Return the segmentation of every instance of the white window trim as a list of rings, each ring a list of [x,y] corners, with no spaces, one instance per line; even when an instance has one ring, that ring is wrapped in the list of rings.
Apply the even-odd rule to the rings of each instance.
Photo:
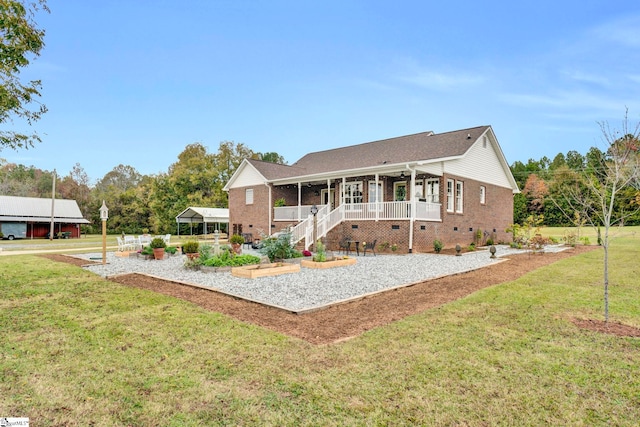
[[[245,194],[245,204],[248,205],[252,205],[254,202],[254,194],[253,189],[246,189]]]
[[[393,201],[399,201],[397,200],[396,200],[397,188],[403,186],[404,186],[405,190],[405,201],[409,200],[407,196],[409,195],[408,193],[409,189],[408,188],[407,181],[395,181],[393,185]]]
[[[455,185],[454,180],[450,179],[447,179],[447,212],[454,212],[455,204],[455,193],[454,195],[455,190],[454,189]]]
[[[344,186],[341,186],[341,200],[347,208],[354,210],[354,205],[356,205],[364,203],[364,195],[363,193],[364,189],[362,181],[347,181]],[[349,203],[347,203],[347,196],[344,191],[354,185],[359,185],[361,196],[360,195],[361,200],[358,202],[353,202],[353,194],[349,194]]]
[[[485,205],[486,203],[486,187],[483,185],[481,185],[480,188],[480,201],[481,205]]]
[[[464,197],[463,199],[464,193],[464,185],[463,181],[456,181],[455,191],[455,195],[456,213],[463,213]]]
[[[434,203],[439,203],[439,178],[431,178],[425,180],[426,184],[424,189],[426,190],[425,195],[427,202]],[[431,194],[428,193],[431,191]]]

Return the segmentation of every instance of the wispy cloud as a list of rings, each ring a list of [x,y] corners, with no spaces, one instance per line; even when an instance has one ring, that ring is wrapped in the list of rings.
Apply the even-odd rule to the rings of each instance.
[[[431,70],[424,70],[418,72],[400,77],[401,81],[419,86],[425,88],[435,90],[448,90],[456,88],[473,86],[478,85],[483,83],[484,77],[479,74],[460,73],[455,71],[447,72]]]
[[[564,71],[563,74],[570,79],[578,82],[585,83],[594,84],[602,86],[608,86],[612,83],[609,78],[593,73],[586,72],[578,70],[574,70],[570,71]]]
[[[559,91],[555,93],[541,94],[520,94],[514,93],[501,95],[500,98],[506,103],[523,107],[528,107],[555,108],[560,110],[581,111],[589,110],[596,111],[606,111],[615,112],[620,111],[632,100],[625,100],[607,96],[601,96],[596,94],[583,91]],[[632,103],[637,105],[637,101]]]
[[[637,30],[640,28],[640,15],[636,15],[632,16],[627,16],[623,18],[607,22],[593,29],[593,33],[599,38],[605,41],[615,42],[615,43],[626,46],[640,48],[640,31]]]

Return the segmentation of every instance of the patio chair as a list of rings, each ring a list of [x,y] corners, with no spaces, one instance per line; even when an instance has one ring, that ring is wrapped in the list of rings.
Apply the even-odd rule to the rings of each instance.
[[[377,238],[376,240],[375,238],[373,242],[366,242],[363,248],[364,250],[364,255],[365,257],[368,249],[376,256],[375,250],[377,242]]]
[[[171,234],[165,234],[164,238],[163,236],[163,240],[164,240],[166,245],[169,246],[170,246],[170,240]]]
[[[342,252],[347,254],[348,255],[350,250],[351,240],[351,238],[349,237],[344,237],[339,243],[339,247]]]
[[[253,244],[253,237],[252,233],[242,233],[242,237],[244,238],[244,244],[247,245],[247,248],[251,248]]]
[[[131,235],[128,235],[124,237],[124,246],[125,250],[137,250],[139,241],[135,237]]]
[[[118,252],[122,252],[125,251],[125,245],[124,241],[121,237],[117,236]]]

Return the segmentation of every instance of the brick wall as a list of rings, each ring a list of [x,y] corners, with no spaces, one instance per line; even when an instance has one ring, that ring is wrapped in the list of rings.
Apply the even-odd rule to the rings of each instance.
[[[270,227],[268,222],[270,205],[269,202],[269,190],[265,185],[258,186],[235,188],[229,190],[229,229],[232,233],[235,224],[241,225],[243,233],[252,233],[255,238],[259,238],[261,232],[271,234]],[[253,189],[253,204],[249,205],[246,204],[246,189]]]

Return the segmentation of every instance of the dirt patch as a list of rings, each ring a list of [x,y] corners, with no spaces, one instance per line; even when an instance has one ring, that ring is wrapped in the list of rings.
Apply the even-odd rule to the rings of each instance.
[[[138,274],[123,275],[110,279],[125,285],[154,291],[192,302],[208,310],[219,312],[240,320],[251,323],[317,344],[325,344],[344,340],[359,335],[368,330],[461,298],[486,287],[516,279],[530,271],[574,255],[596,249],[596,246],[580,246],[563,252],[532,255],[526,254],[508,256],[509,260],[470,272],[427,281],[411,286],[367,297],[363,299],[331,307],[320,311],[299,315],[210,291]],[[76,265],[86,265],[88,261],[62,255],[42,255],[47,258]],[[595,330],[595,321],[585,321],[577,326]],[[608,332],[613,327],[610,322]]]
[[[572,322],[580,328],[603,333],[624,337],[640,337],[640,328],[635,327],[615,322],[607,322],[590,319],[573,319]]]

